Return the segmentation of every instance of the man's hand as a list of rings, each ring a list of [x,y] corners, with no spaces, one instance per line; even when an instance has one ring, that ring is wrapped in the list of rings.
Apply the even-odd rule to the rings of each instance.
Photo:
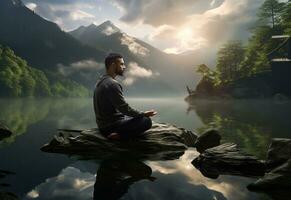
[[[146,117],[151,117],[156,115],[158,113],[156,111],[152,110],[148,111],[145,111],[144,114]]]

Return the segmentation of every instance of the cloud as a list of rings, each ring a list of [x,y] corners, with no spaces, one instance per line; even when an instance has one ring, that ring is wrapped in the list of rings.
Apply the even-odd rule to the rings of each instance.
[[[111,26],[108,26],[101,32],[108,36],[113,34],[114,33],[118,32],[119,31],[115,29]]]
[[[58,72],[65,76],[73,76],[75,75],[79,77],[82,77],[82,80],[91,81],[95,80],[97,76],[101,74],[101,72],[104,68],[104,64],[103,63],[99,63],[93,60],[89,60],[83,60],[76,62],[69,64],[71,65],[57,64]]]
[[[87,13],[81,10],[76,10],[75,12],[71,13],[70,14],[70,18],[71,16],[72,20],[80,20],[88,18],[94,19],[95,17],[94,15]]]
[[[30,2],[24,5],[29,8],[29,9],[34,11],[37,7],[37,4]]]
[[[247,41],[250,35],[249,29],[254,26],[256,19],[256,13],[263,1],[261,0],[214,0],[212,1],[204,1],[208,3],[209,7],[201,7],[200,12],[185,12],[184,19],[174,23],[163,16],[159,16],[161,22],[159,26],[146,37],[147,41],[155,44],[166,53],[181,53],[185,51],[207,48],[216,49],[229,40],[238,40]],[[149,20],[145,20],[143,15],[142,20],[145,23],[149,23]],[[175,16],[175,11],[171,14]],[[188,1],[188,6],[190,5]]]
[[[48,1],[36,0],[23,0],[28,7],[45,18],[55,22],[62,28],[66,30],[70,30],[80,25],[87,25],[93,22],[100,23],[109,19],[117,23],[125,32],[143,40],[168,53],[180,53],[185,51],[209,48],[217,50],[221,45],[229,40],[233,40],[238,39],[246,42],[250,35],[249,28],[254,26],[256,19],[256,14],[258,9],[265,0],[164,0],[111,0],[107,1],[101,0],[52,0]],[[122,44],[127,45],[130,51],[141,56],[145,56],[149,53],[147,48],[137,44],[132,37],[125,35],[121,38]],[[104,30],[104,34],[109,35],[114,31],[109,28]]]
[[[152,70],[144,68],[140,66],[135,62],[130,62],[129,65],[128,70],[126,72],[126,77],[123,81],[123,84],[128,85],[132,85],[137,79],[144,78],[151,78],[157,76],[159,76],[159,73],[153,73]]]
[[[57,64],[58,70],[59,72],[65,76],[68,76],[74,73],[81,71],[85,71],[89,72],[96,71],[100,70],[100,69],[103,64],[97,62],[89,59],[90,60],[84,60],[72,63],[68,66],[66,66],[62,64]]]
[[[93,23],[91,22],[97,19],[96,18],[95,13],[99,13],[102,8],[96,4],[93,0],[83,1],[76,0],[72,1],[62,0],[58,1],[54,0],[48,1],[32,0],[24,1],[26,6],[30,9],[44,18],[54,22],[58,24],[62,29],[69,30],[73,27],[75,28],[77,24],[81,25]]]
[[[138,43],[137,43],[133,37],[126,35],[128,34],[123,33],[120,39],[122,45],[126,45],[131,52],[138,55],[143,56],[147,56],[149,54],[149,50]]]
[[[34,188],[34,189],[27,193],[26,198],[29,199],[37,198],[46,199],[85,199],[91,199],[94,188],[93,186],[95,182],[95,175],[87,172],[82,172],[78,169],[74,167],[67,167],[61,171],[59,175],[55,177],[49,178],[44,182]]]
[[[134,22],[142,21],[143,23],[150,24],[157,27],[163,25],[163,24],[178,25],[183,21],[187,21],[187,16],[194,13],[202,13],[214,6],[218,6],[222,1],[216,1],[204,0],[152,0],[112,0],[112,2],[120,8],[122,8],[123,14],[120,20],[131,23]]]

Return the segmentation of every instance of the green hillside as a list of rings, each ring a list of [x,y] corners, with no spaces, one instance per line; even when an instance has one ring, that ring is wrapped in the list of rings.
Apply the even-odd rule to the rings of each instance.
[[[49,74],[49,80],[47,75],[42,71],[29,66],[26,61],[19,57],[15,55],[13,51],[8,47],[4,47],[0,44],[0,97],[13,97],[44,96],[73,97],[88,96],[88,90],[81,85],[75,82],[65,78],[59,75],[53,74]]]

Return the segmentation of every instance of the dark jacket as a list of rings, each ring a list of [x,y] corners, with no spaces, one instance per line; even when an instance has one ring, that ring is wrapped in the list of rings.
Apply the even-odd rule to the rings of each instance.
[[[138,111],[130,107],[125,100],[122,92],[123,92],[122,86],[114,79],[108,75],[104,75],[97,81],[94,92],[94,108],[96,119],[97,126],[101,129],[111,127],[119,123],[124,119],[125,115],[133,117],[142,116],[144,115],[143,112]]]

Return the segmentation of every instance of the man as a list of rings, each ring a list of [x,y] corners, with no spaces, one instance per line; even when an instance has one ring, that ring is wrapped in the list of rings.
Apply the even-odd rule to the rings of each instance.
[[[152,124],[151,117],[158,113],[153,110],[142,112],[138,111],[130,107],[124,98],[123,93],[122,87],[115,78],[118,75],[122,76],[125,69],[125,64],[123,58],[120,54],[112,53],[107,56],[105,60],[106,74],[101,77],[98,81],[95,88],[94,93],[94,109],[96,118],[96,122],[98,126],[101,133],[105,136],[110,139],[126,139],[137,136],[141,134],[147,130],[151,128]]]

